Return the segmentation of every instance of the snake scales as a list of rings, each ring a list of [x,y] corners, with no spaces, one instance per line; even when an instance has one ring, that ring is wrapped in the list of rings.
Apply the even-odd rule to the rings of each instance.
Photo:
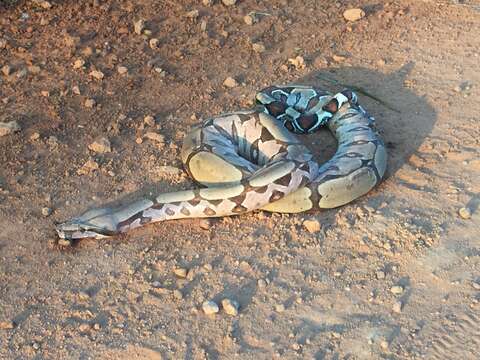
[[[313,209],[338,207],[352,201],[367,192],[380,182],[385,172],[387,156],[385,147],[375,128],[374,120],[358,103],[356,95],[347,89],[334,95],[316,88],[307,86],[272,86],[261,91],[256,95],[257,107],[252,110],[235,112],[212,118],[197,126],[186,136],[181,153],[185,168],[191,177],[204,186],[197,189],[160,194],[155,198],[144,198],[118,208],[103,208],[90,210],[78,217],[57,225],[56,229],[60,238],[75,239],[88,237],[99,238],[115,235],[149,223],[180,218],[215,217],[240,214],[258,209],[274,212],[295,213]],[[326,124],[337,140],[339,148],[330,160],[321,165],[314,161],[313,156],[294,133],[311,133]]]

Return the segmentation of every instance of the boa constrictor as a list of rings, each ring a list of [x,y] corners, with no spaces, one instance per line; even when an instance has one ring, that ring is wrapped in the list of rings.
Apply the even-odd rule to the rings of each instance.
[[[229,216],[259,209],[272,212],[295,213],[313,209],[338,207],[352,201],[367,192],[380,182],[385,172],[387,157],[385,146],[375,127],[374,120],[358,103],[356,95],[348,89],[334,95],[314,87],[304,86],[272,86],[256,94],[257,106],[254,110],[236,112],[215,117],[194,128],[185,138],[181,154],[186,170],[190,176],[203,186],[196,189],[161,194],[154,198],[143,198],[115,209],[107,208],[88,210],[83,215],[56,226],[58,237],[71,240],[88,237],[98,238],[115,235],[152,222],[184,218]],[[338,141],[338,149],[332,158],[320,166],[294,133],[311,133],[326,124]]]

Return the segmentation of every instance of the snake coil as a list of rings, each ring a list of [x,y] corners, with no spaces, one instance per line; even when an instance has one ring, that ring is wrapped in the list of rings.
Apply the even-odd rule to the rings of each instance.
[[[229,216],[259,209],[273,212],[296,213],[314,209],[337,207],[348,203],[365,194],[381,181],[386,169],[387,155],[384,144],[376,130],[374,120],[358,103],[357,96],[348,89],[334,95],[314,87],[296,86],[271,86],[256,94],[257,105],[256,109],[225,114],[210,119],[195,127],[185,138],[181,153],[182,160],[189,175],[203,186],[196,189],[161,194],[153,198],[143,198],[118,208],[103,208],[90,210],[78,217],[55,226],[59,237],[64,239],[99,238],[115,235],[152,222],[184,218]],[[334,156],[322,165],[313,160],[313,155],[294,133],[306,134],[313,133],[326,124],[337,140],[339,146]]]

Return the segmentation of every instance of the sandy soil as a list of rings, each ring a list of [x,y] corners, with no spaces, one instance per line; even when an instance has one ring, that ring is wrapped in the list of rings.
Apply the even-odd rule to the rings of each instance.
[[[198,1],[52,1],[0,2],[0,122],[18,121],[22,130],[0,138],[0,359],[293,359],[361,359],[477,359],[480,346],[480,164],[478,100],[480,96],[480,4],[475,1],[353,1],[241,0],[229,8],[217,0],[211,5]],[[359,87],[379,100],[360,93],[361,102],[374,115],[388,145],[390,157],[387,178],[378,188],[348,206],[319,213],[292,215],[257,213],[239,217],[212,220],[206,230],[199,220],[178,221],[148,226],[120,237],[99,241],[85,240],[66,248],[54,244],[54,222],[64,220],[91,207],[144,193],[169,191],[194,186],[180,170],[179,148],[188,127],[209,116],[251,106],[254,92],[272,83],[315,84],[335,91],[346,85]],[[200,305],[206,300],[220,301],[227,297],[240,303],[239,315],[205,315]],[[313,142],[320,157],[327,158],[336,147],[328,133],[318,133]],[[100,155],[87,148],[99,135],[110,139],[112,151]],[[355,22],[345,22],[341,13],[351,7],[362,7],[367,16]],[[310,234],[302,224],[306,220],[319,220],[322,230]],[[133,23],[144,18],[147,34],[135,34]],[[148,131],[163,134],[164,142],[143,138]],[[464,219],[457,213],[462,206],[470,209],[472,218]],[[231,75],[239,85],[228,89],[222,84]],[[185,279],[174,274],[175,266],[189,270]],[[251,26],[244,22],[248,13],[256,20]],[[289,63],[299,55],[306,65]],[[153,115],[155,123],[143,119]]]

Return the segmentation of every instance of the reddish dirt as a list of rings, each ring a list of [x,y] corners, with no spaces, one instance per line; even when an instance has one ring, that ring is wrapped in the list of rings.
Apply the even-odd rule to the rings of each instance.
[[[480,95],[480,4],[476,1],[353,1],[241,0],[229,7],[216,0],[209,6],[200,1],[50,1],[51,8],[42,1],[0,1],[0,122],[18,121],[21,131],[0,138],[0,359],[243,359],[298,358],[319,359],[476,358],[480,342],[480,209],[480,132],[477,101]],[[180,150],[184,134],[194,124],[210,116],[252,106],[255,92],[268,85],[290,83],[311,84],[335,91],[347,86],[358,88],[361,102],[375,117],[390,150],[387,179],[370,193],[348,206],[319,213],[292,215],[257,213],[211,221],[206,231],[197,219],[151,225],[111,239],[80,241],[67,249],[55,244],[54,222],[65,220],[91,207],[144,194],[177,190],[195,186],[182,172],[174,173],[165,165],[181,169]],[[205,299],[220,302],[225,296],[240,302],[239,315],[230,317],[222,310],[212,317],[204,314],[200,306]],[[327,133],[321,132],[310,141],[322,160],[334,153],[335,143]],[[87,146],[100,136],[109,138],[113,151],[103,154],[92,153]],[[342,15],[344,9],[360,6],[367,16],[355,22],[346,22]],[[305,219],[319,220],[322,230],[310,234],[302,224]],[[133,23],[144,18],[147,34],[135,34]],[[151,130],[164,136],[164,143],[142,137]],[[188,269],[188,277],[179,279],[171,269],[178,266]],[[88,160],[94,161],[99,169],[78,173]],[[235,77],[239,85],[229,89],[222,84],[227,77]],[[257,22],[247,26],[243,17],[254,12]],[[473,213],[465,220],[457,212],[465,206]],[[304,59],[305,67],[290,63],[298,56]],[[155,125],[143,122],[146,115],[155,117]],[[264,44],[264,52],[254,50],[256,42]],[[48,216],[41,215],[45,206],[54,212]],[[93,71],[103,72],[103,79],[95,79]],[[90,98],[96,102],[91,109],[85,105]],[[157,46],[149,46],[152,38],[158,39]]]

